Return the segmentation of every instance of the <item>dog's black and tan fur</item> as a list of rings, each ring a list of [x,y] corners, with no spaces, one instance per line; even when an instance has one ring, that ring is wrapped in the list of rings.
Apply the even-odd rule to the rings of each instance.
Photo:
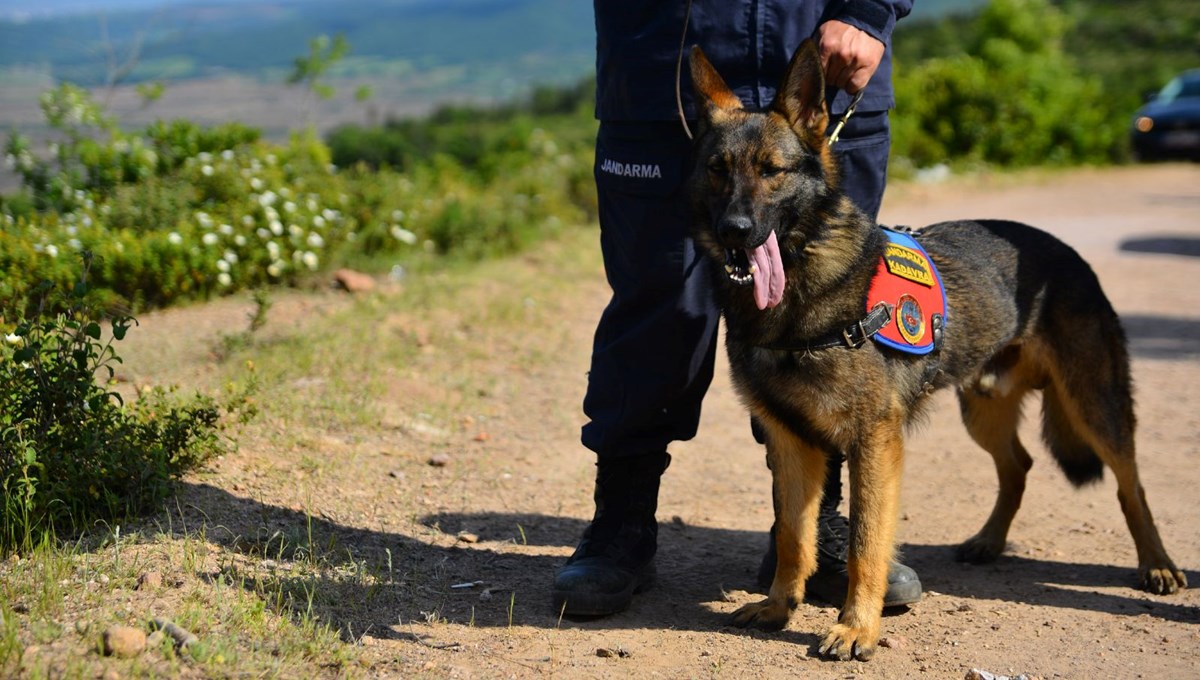
[[[727,346],[734,383],[744,403],[765,429],[776,507],[777,571],[767,599],[741,608],[732,616],[736,625],[781,628],[804,597],[805,581],[816,567],[817,516],[828,451],[845,452],[850,469],[850,589],[838,620],[819,645],[822,656],[867,659],[875,649],[894,538],[904,444],[902,433],[934,388],[952,387],[958,391],[963,419],[973,439],[992,455],[999,477],[999,499],[983,528],[959,547],[959,557],[975,563],[994,559],[1002,552],[1032,461],[1016,435],[1022,400],[1031,389],[1043,391],[1043,438],[1057,462],[1076,486],[1099,478],[1106,464],[1117,479],[1119,501],[1136,546],[1142,588],[1168,594],[1186,586],[1185,576],[1167,556],[1146,502],[1134,459],[1134,416],[1128,355],[1122,327],[1091,268],[1071,248],[1048,234],[1022,224],[998,221],[957,221],[926,227],[920,238],[945,281],[948,320],[943,347],[927,356],[904,354],[870,343],[854,349],[780,350],[843,329],[864,316],[867,291],[886,242],[883,232],[838,191],[837,165],[827,144],[823,77],[816,47],[809,41],[796,52],[775,101],[766,112],[747,112],[697,47],[690,59],[700,118],[689,190],[697,215],[696,242],[722,266],[728,256],[763,243],[774,229],[782,254],[787,283],[782,303],[762,311],[755,306],[750,289],[721,276],[717,283],[727,327]]]

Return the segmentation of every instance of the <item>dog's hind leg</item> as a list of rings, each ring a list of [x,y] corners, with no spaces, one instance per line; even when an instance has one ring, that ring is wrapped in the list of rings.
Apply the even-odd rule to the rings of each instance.
[[[1113,471],[1118,487],[1118,499],[1136,547],[1140,585],[1145,590],[1160,594],[1172,593],[1187,586],[1186,576],[1175,565],[1167,553],[1152,517],[1138,473],[1135,456],[1132,402],[1126,383],[1104,384],[1083,370],[1069,377],[1055,376],[1045,391],[1043,400],[1044,424],[1047,442],[1056,458],[1063,455],[1064,443],[1074,441],[1085,442],[1092,455]],[[1060,459],[1071,481],[1079,483],[1071,474],[1068,464]],[[1077,383],[1068,392],[1067,381]]]
[[[1141,588],[1150,592],[1161,594],[1168,594],[1187,587],[1186,576],[1175,565],[1166,552],[1145,498],[1144,490],[1140,482],[1132,450],[1127,455],[1101,456],[1113,471],[1118,483],[1118,498],[1128,526],[1134,539],[1138,557],[1138,571]]]
[[[816,570],[817,519],[826,471],[826,455],[822,450],[809,444],[778,424],[770,421],[763,421],[771,469],[776,516],[775,537],[777,560],[774,578],[767,599],[746,605],[733,612],[730,622],[739,627],[753,626],[777,631],[786,625],[793,610],[803,601],[805,580]]]
[[[875,424],[862,443],[850,452],[850,514],[851,532],[847,566],[849,577],[849,592],[836,624],[828,632],[818,647],[820,655],[846,660],[853,658],[865,660],[873,656],[880,632],[882,608],[887,585],[888,567],[894,552],[894,536],[897,519],[904,450],[902,409],[896,408],[890,416]]]
[[[993,510],[983,527],[973,536],[958,546],[956,556],[958,560],[973,563],[992,562],[1003,552],[1012,521],[1020,506],[1025,488],[1026,475],[1032,464],[1032,459],[1020,441],[1017,430],[1021,417],[1021,403],[1028,389],[1010,389],[1005,393],[992,393],[982,394],[971,387],[958,392],[964,423],[971,437],[992,456],[998,477],[999,489]]]

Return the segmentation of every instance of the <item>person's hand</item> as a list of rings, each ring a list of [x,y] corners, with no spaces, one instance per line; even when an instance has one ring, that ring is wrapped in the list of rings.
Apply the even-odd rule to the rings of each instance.
[[[827,84],[835,86],[853,95],[865,87],[880,64],[886,49],[884,44],[869,34],[855,27],[837,20],[830,20],[819,27],[819,49]]]

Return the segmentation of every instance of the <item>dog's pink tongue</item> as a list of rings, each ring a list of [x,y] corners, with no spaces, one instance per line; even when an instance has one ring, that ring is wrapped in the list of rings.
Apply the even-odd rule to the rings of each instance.
[[[774,307],[782,300],[785,278],[775,232],[771,231],[766,241],[756,248],[746,251],[749,261],[754,267],[753,272],[754,298],[757,306],[760,310]]]

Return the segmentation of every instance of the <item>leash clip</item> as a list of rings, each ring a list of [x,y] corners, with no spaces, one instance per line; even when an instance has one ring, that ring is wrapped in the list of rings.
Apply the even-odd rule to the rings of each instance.
[[[865,89],[857,92],[853,97],[852,101],[832,132],[829,137],[829,146],[837,142],[841,131],[855,111],[856,107],[861,101],[864,95]]]

